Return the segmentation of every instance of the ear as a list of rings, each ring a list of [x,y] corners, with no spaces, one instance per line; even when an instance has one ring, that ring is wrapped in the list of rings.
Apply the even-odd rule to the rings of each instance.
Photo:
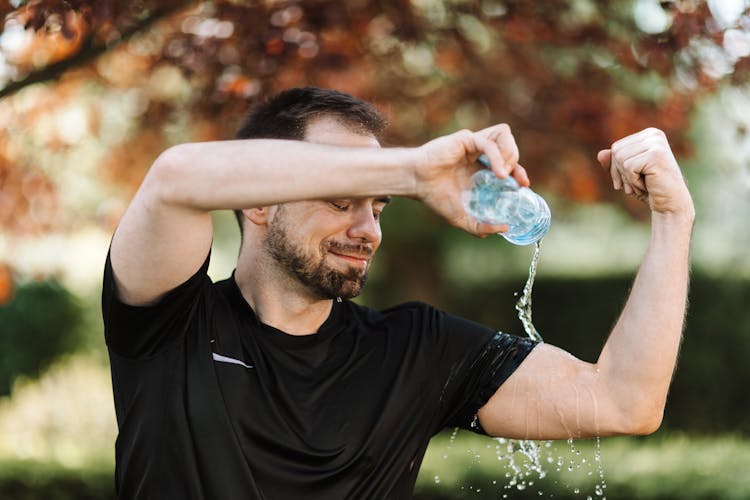
[[[270,218],[270,207],[256,207],[258,208],[243,209],[242,212],[245,218],[251,222],[256,225],[263,225],[267,224]]]

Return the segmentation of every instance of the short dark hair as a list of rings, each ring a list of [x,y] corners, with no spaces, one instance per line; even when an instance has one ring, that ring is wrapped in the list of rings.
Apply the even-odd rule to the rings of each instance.
[[[335,90],[312,87],[288,89],[268,99],[252,108],[246,116],[235,135],[235,139],[265,138],[299,140],[303,140],[309,123],[314,119],[325,116],[334,118],[347,127],[359,133],[372,135],[378,139],[388,123],[372,105],[351,95]],[[241,210],[235,210],[235,216],[243,233],[243,215]]]

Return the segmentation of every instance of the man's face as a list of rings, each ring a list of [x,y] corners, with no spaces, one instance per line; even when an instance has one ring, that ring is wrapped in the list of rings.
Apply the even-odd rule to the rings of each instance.
[[[361,294],[373,256],[382,239],[379,221],[380,214],[389,201],[389,197],[378,197],[294,202],[278,205],[271,218],[263,245],[270,256],[298,282],[318,298],[327,299],[338,297],[351,298]],[[325,117],[316,120],[309,124],[306,131],[305,140],[312,142],[354,147],[379,147],[377,140],[369,135],[362,135],[351,131],[333,119]]]

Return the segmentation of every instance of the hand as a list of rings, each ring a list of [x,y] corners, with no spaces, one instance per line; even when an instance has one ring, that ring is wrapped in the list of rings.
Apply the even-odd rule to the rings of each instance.
[[[453,225],[481,237],[506,231],[508,226],[482,223],[467,214],[462,204],[461,195],[464,190],[469,188],[471,175],[481,168],[476,161],[480,154],[484,153],[489,160],[493,172],[501,178],[511,175],[523,186],[529,186],[529,180],[525,169],[518,164],[519,153],[515,140],[508,125],[500,124],[475,132],[464,130],[432,140],[420,147],[422,162],[416,167],[417,198]]]
[[[614,189],[623,191],[648,204],[653,213],[676,214],[694,216],[693,203],[680,169],[663,132],[655,128],[648,128],[617,141],[608,149],[600,151],[597,157],[602,166],[610,171]]]

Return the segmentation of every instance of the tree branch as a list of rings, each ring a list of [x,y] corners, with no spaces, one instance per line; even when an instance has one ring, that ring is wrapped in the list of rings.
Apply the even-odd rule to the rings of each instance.
[[[30,73],[21,80],[11,82],[0,90],[0,99],[7,97],[32,84],[55,80],[70,69],[83,66],[91,62],[105,52],[114,48],[168,15],[183,7],[190,2],[184,1],[166,9],[156,11],[151,15],[139,20],[121,35],[115,42],[107,44],[95,44],[92,37],[82,45],[81,49],[75,54],[68,58],[43,67]]]

